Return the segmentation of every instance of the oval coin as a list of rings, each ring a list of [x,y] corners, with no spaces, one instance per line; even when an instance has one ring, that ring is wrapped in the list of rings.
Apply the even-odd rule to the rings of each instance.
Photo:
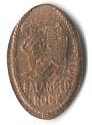
[[[70,103],[76,94],[78,90],[81,83],[82,74],[83,70],[83,59],[81,42],[77,31],[76,28],[69,17],[63,11],[52,5],[48,4],[44,4],[35,7],[25,14],[15,27],[11,36],[8,49],[8,67],[10,79],[12,86],[17,97],[23,106],[28,112],[36,117],[44,119],[51,119],[56,117],[57,116],[66,109],[66,108]]]

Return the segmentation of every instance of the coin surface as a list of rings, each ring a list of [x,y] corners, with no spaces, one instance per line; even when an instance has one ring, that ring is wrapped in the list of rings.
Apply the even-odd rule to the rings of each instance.
[[[80,87],[82,79],[83,65],[83,58],[81,42],[78,33],[75,26],[71,20],[67,15],[67,14],[58,8],[52,5],[48,4],[43,4],[35,7],[25,14],[15,27],[11,36],[8,49],[8,67],[10,79],[13,89],[18,99],[25,109],[31,114],[36,117],[44,119],[50,119],[54,118],[64,111],[69,105],[71,101],[72,101]]]

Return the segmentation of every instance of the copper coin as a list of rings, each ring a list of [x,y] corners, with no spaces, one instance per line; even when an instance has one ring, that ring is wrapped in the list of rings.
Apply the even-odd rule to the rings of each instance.
[[[9,44],[8,53],[8,67],[11,84],[18,99],[25,109],[31,114],[36,117],[44,119],[50,119],[54,118],[64,111],[66,108],[70,103],[75,96],[78,90],[81,83],[82,74],[83,68],[83,58],[81,42],[78,33],[75,26],[69,17],[63,11],[52,5],[48,4],[43,4],[35,7],[25,14],[15,27],[11,36]]]

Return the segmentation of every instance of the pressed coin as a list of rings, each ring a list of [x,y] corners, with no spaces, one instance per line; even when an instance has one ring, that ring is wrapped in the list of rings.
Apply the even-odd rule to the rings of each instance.
[[[10,79],[13,89],[18,99],[25,109],[31,114],[36,117],[44,119],[50,119],[54,118],[64,111],[66,108],[70,103],[75,96],[81,84],[82,79],[83,67],[83,58],[81,42],[78,33],[75,26],[69,18],[63,11],[52,5],[48,4],[43,4],[38,6],[37,6],[32,9],[22,17],[22,18],[15,27],[11,36],[8,49],[8,67]]]

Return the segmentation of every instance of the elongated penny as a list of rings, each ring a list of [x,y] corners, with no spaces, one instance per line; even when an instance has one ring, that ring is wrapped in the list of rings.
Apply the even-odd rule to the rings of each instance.
[[[66,108],[70,103],[75,96],[81,84],[82,75],[83,69],[83,58],[81,42],[79,38],[78,32],[72,21],[69,18],[63,11],[52,5],[48,4],[44,4],[37,6],[32,9],[21,18],[21,19],[15,27],[11,36],[8,49],[8,67],[10,79],[13,89],[18,99],[23,106],[28,112],[36,117],[44,119],[50,119],[54,118],[64,111]]]

